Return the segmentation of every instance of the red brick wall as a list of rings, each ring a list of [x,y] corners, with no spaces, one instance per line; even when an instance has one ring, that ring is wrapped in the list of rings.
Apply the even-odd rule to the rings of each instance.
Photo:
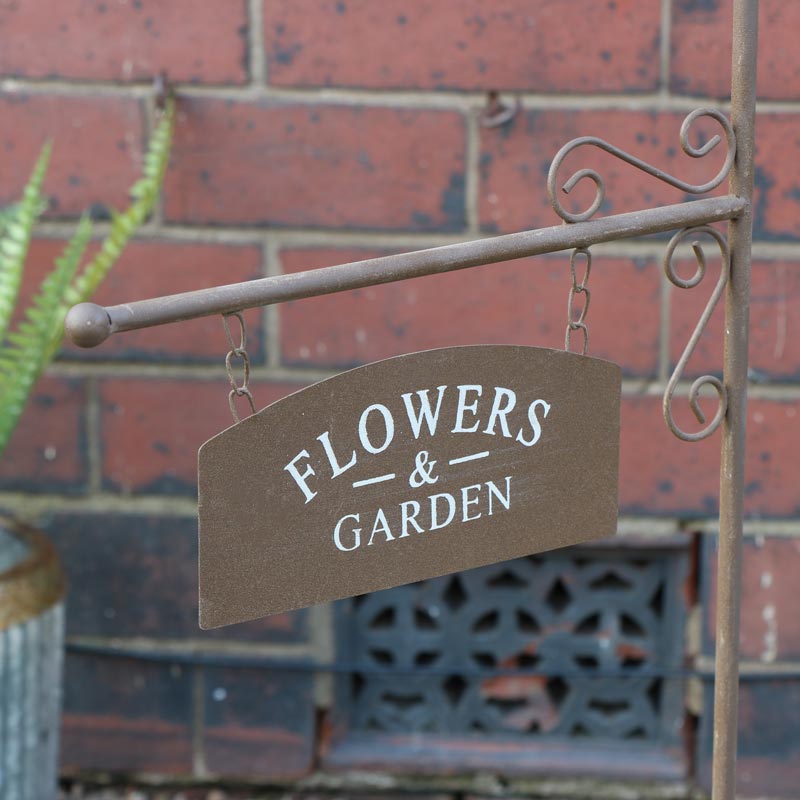
[[[3,154],[0,203],[17,197],[42,142],[53,136],[56,148],[46,187],[53,203],[30,256],[28,286],[42,274],[83,208],[121,204],[139,165],[154,117],[150,78],[164,69],[177,87],[180,112],[163,201],[99,293],[100,302],[114,303],[559,222],[545,201],[545,170],[558,147],[573,136],[597,134],[684,177],[711,174],[714,165],[690,164],[677,151],[679,121],[695,106],[725,103],[730,73],[730,3],[719,0],[451,0],[230,0],[224,3],[141,0],[0,1],[0,150]],[[211,635],[196,629],[194,510],[197,447],[229,423],[223,363],[226,342],[218,319],[118,336],[94,352],[67,347],[42,383],[0,468],[0,505],[50,528],[71,574],[69,634],[74,645],[120,636],[130,644],[300,659],[327,652],[326,609],[301,612]],[[800,309],[800,51],[796,46],[800,7],[782,0],[762,0],[757,164],[748,457],[746,573],[742,639],[746,671],[786,672],[800,657],[792,579],[800,567]],[[268,681],[218,666],[201,668],[73,655],[70,659],[65,715],[64,766],[205,775],[224,772],[284,779],[310,770],[314,747],[312,681],[308,674],[275,673]],[[562,346],[568,275],[565,258],[549,256],[247,312],[256,401],[260,406],[340,368],[422,348],[482,341]],[[658,264],[665,242],[649,240],[597,247],[590,321],[592,354],[618,361],[625,370],[620,495],[625,528],[647,533],[673,520],[701,533],[702,669],[710,665],[720,437],[693,446],[675,440],[661,422],[660,398],[667,377],[698,317],[709,290],[668,292]],[[795,681],[749,680],[743,695],[740,783],[744,795],[800,796],[800,691]],[[600,161],[609,178],[609,213],[682,200],[681,195],[623,165]],[[521,97],[521,111],[503,127],[485,128],[479,121],[490,89]],[[692,374],[721,369],[721,309],[689,366]],[[281,698],[263,718],[251,713],[251,693]],[[697,751],[696,774],[708,784],[708,730]],[[783,730],[765,743],[751,728]]]

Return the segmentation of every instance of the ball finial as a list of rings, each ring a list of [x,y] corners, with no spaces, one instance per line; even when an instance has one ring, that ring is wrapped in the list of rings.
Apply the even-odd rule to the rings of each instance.
[[[111,320],[105,308],[93,303],[81,303],[71,308],[65,319],[65,331],[69,339],[79,347],[88,348],[95,347],[107,339],[111,332]]]

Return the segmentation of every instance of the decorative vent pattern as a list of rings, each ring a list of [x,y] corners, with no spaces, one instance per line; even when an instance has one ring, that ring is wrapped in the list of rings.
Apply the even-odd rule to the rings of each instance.
[[[684,603],[680,587],[685,574],[685,557],[682,551],[572,549],[535,556],[359,597],[341,605],[339,657],[363,667],[339,693],[338,703],[345,704],[348,730],[391,734],[412,733],[450,736],[587,737],[597,740],[641,740],[672,745],[678,743],[683,714],[681,680],[660,675],[681,667]],[[596,671],[615,673],[614,677],[591,676]],[[516,670],[517,674],[499,674],[498,670]]]

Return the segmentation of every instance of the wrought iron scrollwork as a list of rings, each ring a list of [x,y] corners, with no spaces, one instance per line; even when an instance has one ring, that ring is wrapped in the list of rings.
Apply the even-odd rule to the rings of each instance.
[[[721,258],[721,267],[719,279],[694,331],[676,365],[667,385],[663,400],[663,411],[665,422],[675,436],[685,441],[697,441],[707,438],[719,427],[727,410],[727,394],[725,386],[718,378],[708,375],[701,376],[693,382],[688,395],[690,407],[700,424],[706,426],[697,432],[689,433],[682,430],[674,421],[671,408],[674,393],[685,367],[725,289],[729,278],[730,264],[730,253],[726,237],[710,225],[684,229],[675,234],[669,243],[664,258],[665,274],[672,284],[679,288],[690,289],[700,285],[706,273],[706,256],[699,241],[692,241],[691,246],[697,262],[697,270],[690,278],[684,279],[677,274],[673,260],[678,245],[687,240],[702,236],[708,236],[718,244]],[[718,400],[717,412],[712,421],[706,425],[706,417],[699,405],[699,393],[704,386],[710,386],[715,390]]]
[[[694,146],[690,141],[691,127],[698,118],[708,117],[716,121],[722,128],[727,148],[725,162],[715,177],[704,184],[691,184],[677,178],[620,149],[600,138],[589,136],[576,138],[564,145],[554,158],[548,174],[547,189],[550,202],[557,214],[569,224],[589,220],[603,203],[605,196],[605,183],[599,173],[591,169],[582,169],[574,173],[560,188],[565,193],[569,193],[584,177],[595,183],[595,197],[588,209],[579,213],[571,213],[564,208],[560,201],[557,189],[557,174],[565,158],[574,150],[583,146],[593,146],[606,152],[667,184],[690,194],[703,194],[719,186],[728,175],[733,164],[736,150],[735,134],[730,123],[722,113],[715,109],[701,108],[690,113],[685,119],[680,130],[680,144],[684,153],[693,158],[700,158],[713,151],[722,140],[721,135],[716,135],[700,146]]]

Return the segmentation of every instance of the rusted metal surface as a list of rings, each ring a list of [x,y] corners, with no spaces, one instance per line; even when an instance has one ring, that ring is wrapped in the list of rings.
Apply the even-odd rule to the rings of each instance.
[[[548,172],[547,191],[551,206],[565,222],[576,223],[589,220],[600,207],[605,198],[605,184],[601,175],[592,169],[582,169],[576,172],[562,185],[558,185],[558,173],[565,158],[578,148],[588,146],[600,149],[653,177],[688,194],[704,194],[719,186],[731,171],[736,151],[736,138],[729,122],[722,113],[714,109],[701,108],[690,113],[685,119],[681,127],[679,139],[682,151],[692,158],[702,158],[716,148],[722,140],[718,134],[699,147],[692,146],[690,139],[691,127],[697,119],[705,117],[713,119],[722,127],[726,145],[725,161],[715,177],[703,184],[693,184],[683,181],[597,137],[579,137],[565,144],[555,157]],[[589,178],[595,185],[595,197],[588,209],[579,213],[572,213],[566,210],[560,200],[560,192],[569,193],[580,181]]]
[[[687,227],[732,219],[743,213],[747,203],[736,196],[724,196],[623,214],[567,225],[562,225],[307,271],[107,307],[89,303],[79,304],[70,311],[65,324],[67,334],[75,344],[85,347],[96,347],[112,333],[145,328],[215,314],[225,314],[249,308],[279,303],[522,258]]]
[[[707,375],[699,377],[693,382],[689,392],[690,407],[699,423],[705,427],[696,432],[686,432],[677,425],[672,414],[672,403],[674,392],[686,366],[702,334],[728,283],[730,266],[730,253],[726,239],[719,231],[708,226],[680,230],[670,241],[664,259],[664,270],[671,284],[683,289],[693,289],[702,282],[706,273],[706,258],[701,242],[704,237],[712,239],[719,248],[721,259],[720,276],[700,319],[673,371],[664,394],[663,411],[666,423],[675,436],[686,441],[698,441],[708,437],[720,426],[727,410],[727,389],[717,377]],[[698,268],[693,276],[687,279],[680,277],[675,269],[674,258],[677,247],[687,239],[691,241]],[[700,390],[709,385],[715,390],[718,400],[717,412],[711,422],[706,425],[706,417],[699,404]]]
[[[47,537],[38,531],[0,516],[0,529],[4,542],[2,551],[4,563],[0,565],[0,631],[22,624],[34,618],[62,600],[65,590],[65,579],[53,546]]]
[[[515,98],[512,104],[503,103],[497,91],[490,91],[487,96],[487,103],[486,107],[480,116],[480,122],[483,127],[488,128],[495,128],[500,127],[508,123],[520,112],[522,105],[519,98]]]
[[[246,348],[247,344],[247,334],[245,320],[240,312],[234,312],[223,316],[223,325],[229,349],[225,359],[226,372],[231,386],[228,397],[229,406],[235,423],[241,422],[235,403],[235,398],[244,396],[247,400],[252,414],[256,414],[256,408],[253,396],[249,387],[250,369],[250,363]],[[240,330],[239,343],[235,342],[230,329],[229,320],[233,316],[238,322]],[[233,358],[241,361],[242,378],[241,383],[237,382],[233,369]]]
[[[580,331],[582,336],[581,354],[586,355],[588,349],[589,337],[588,327],[586,321],[591,299],[591,293],[588,284],[591,272],[592,256],[588,248],[576,248],[573,252],[570,259],[570,268],[571,284],[568,295],[567,312],[564,350],[570,352],[572,348],[571,336],[576,331]],[[583,275],[579,282],[577,276],[576,263],[581,256],[585,264]],[[583,295],[583,303],[576,311],[575,304],[576,295]]]
[[[215,627],[612,535],[616,532],[621,370],[615,364],[557,350],[501,345],[448,348],[396,357],[343,373],[279,401],[206,442],[199,454],[200,618],[202,627]]]
[[[741,595],[741,558],[743,513],[745,441],[752,230],[752,207],[754,168],[758,14],[759,0],[734,0],[731,120],[737,137],[737,152],[730,180],[730,191],[748,202],[748,208],[742,216],[729,224],[728,241],[731,253],[730,274],[725,300],[724,379],[727,392],[727,413],[724,419],[720,483],[720,524],[718,556],[717,620],[712,785],[712,800],[733,800],[736,794],[736,771],[739,655],[739,615]]]

